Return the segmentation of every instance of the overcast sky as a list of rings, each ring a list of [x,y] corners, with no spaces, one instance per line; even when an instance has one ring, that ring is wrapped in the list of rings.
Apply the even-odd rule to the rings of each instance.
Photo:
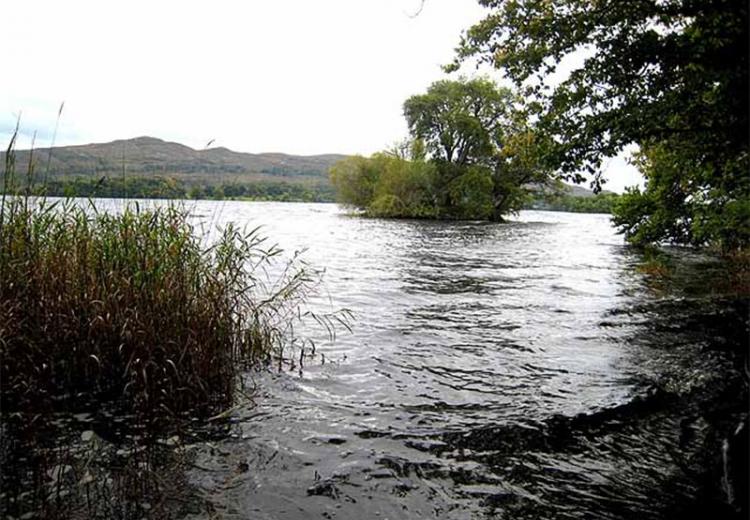
[[[4,70],[0,88],[0,144],[5,147],[20,112],[22,131],[19,148],[29,147],[31,133],[37,131],[37,147],[49,146],[61,102],[65,103],[56,140],[56,145],[98,142],[147,135],[202,148],[209,142],[243,152],[258,152],[371,154],[406,136],[401,107],[407,97],[424,91],[430,83],[445,76],[439,66],[450,62],[462,31],[481,18],[483,11],[474,0],[429,0],[417,17],[420,0],[287,0],[139,1],[22,0],[4,3],[0,32],[0,51]],[[637,175],[618,158],[610,163],[608,188],[617,191],[637,181]]]

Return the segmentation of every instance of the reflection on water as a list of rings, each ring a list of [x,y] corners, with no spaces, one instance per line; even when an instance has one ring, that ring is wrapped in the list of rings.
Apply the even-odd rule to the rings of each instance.
[[[203,450],[191,478],[204,491],[207,510],[229,518],[354,518],[476,518],[663,518],[678,515],[738,515],[729,482],[746,478],[747,458],[729,457],[733,443],[722,452],[722,443],[746,418],[747,394],[735,354],[747,341],[747,302],[705,290],[721,272],[689,253],[674,253],[687,281],[706,280],[689,291],[654,289],[636,267],[643,260],[614,233],[606,216],[527,212],[504,224],[372,220],[347,216],[334,205],[266,203],[198,202],[191,209],[207,227],[228,222],[264,226],[265,232],[289,251],[306,248],[306,261],[326,269],[326,293],[311,304],[318,310],[346,307],[355,313],[354,332],[318,349],[319,357],[300,374],[253,374],[261,390],[255,407],[238,412],[234,434],[219,443],[219,449]],[[242,463],[251,471],[237,474]]]

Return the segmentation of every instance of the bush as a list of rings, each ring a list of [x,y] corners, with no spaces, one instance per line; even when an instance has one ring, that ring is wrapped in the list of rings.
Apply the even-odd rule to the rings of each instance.
[[[484,168],[475,166],[466,168],[464,172],[449,184],[449,194],[452,203],[451,207],[445,209],[452,217],[463,219],[490,219],[493,215],[493,202],[492,197],[493,183],[489,170]]]
[[[406,207],[402,200],[396,196],[391,194],[385,194],[375,199],[369,207],[367,213],[372,216],[379,217],[400,217],[406,215]]]
[[[710,246],[729,254],[747,249],[750,242],[750,179],[748,175],[748,154],[743,154],[738,158],[719,165],[707,163],[697,158],[674,142],[666,141],[643,146],[633,161],[646,180],[646,187],[642,190],[637,188],[629,190],[614,207],[613,222],[632,244],[640,246],[651,244],[670,243],[699,247]]]

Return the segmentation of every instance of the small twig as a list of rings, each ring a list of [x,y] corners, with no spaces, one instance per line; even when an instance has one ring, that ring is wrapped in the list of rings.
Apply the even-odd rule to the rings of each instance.
[[[415,18],[419,16],[423,10],[425,5],[425,0],[421,0],[420,3],[419,7],[416,12],[412,14],[406,13],[406,15],[410,18]]]

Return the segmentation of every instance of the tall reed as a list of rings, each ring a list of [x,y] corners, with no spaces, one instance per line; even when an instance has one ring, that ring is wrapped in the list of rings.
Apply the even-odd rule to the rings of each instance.
[[[204,249],[184,210],[174,207],[144,211],[133,205],[118,215],[100,213],[70,201],[53,202],[15,197],[6,198],[0,231],[0,339],[2,343],[3,409],[33,410],[48,405],[50,399],[82,393],[102,399],[126,399],[128,408],[172,413],[214,409],[229,404],[238,369],[245,363],[270,359],[280,353],[284,339],[276,322],[279,313],[310,279],[298,273],[288,279],[281,289],[259,301],[256,267],[276,255],[276,250],[266,250],[256,233],[244,234],[230,226],[212,247]]]
[[[134,417],[142,435],[160,434],[177,417],[210,417],[232,406],[245,368],[285,359],[284,349],[296,324],[305,315],[300,309],[318,279],[316,273],[293,259],[273,283],[267,282],[266,267],[279,258],[280,249],[269,245],[255,230],[246,232],[229,225],[209,244],[195,231],[186,208],[174,205],[149,210],[132,203],[116,214],[100,212],[92,201],[52,200],[32,196],[33,165],[29,166],[26,188],[18,189],[12,142],[6,154],[0,208],[0,431],[1,484],[7,489],[11,481],[46,480],[51,467],[60,467],[62,457],[46,458],[67,434],[55,426],[58,413],[107,407],[121,416]],[[14,468],[23,473],[24,463],[34,474],[14,474]],[[330,329],[331,321],[317,318]]]

